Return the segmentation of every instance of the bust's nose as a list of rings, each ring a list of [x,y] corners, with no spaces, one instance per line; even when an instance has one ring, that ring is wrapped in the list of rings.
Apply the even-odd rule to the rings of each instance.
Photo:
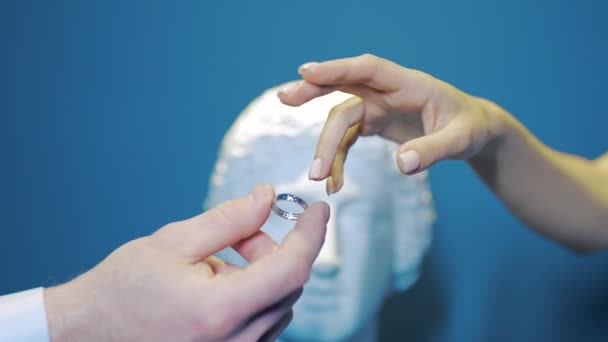
[[[327,225],[327,231],[324,243],[318,256],[313,265],[312,271],[316,276],[325,277],[334,277],[338,275],[342,262],[338,250],[337,226],[336,219],[337,215],[332,210],[332,214]]]

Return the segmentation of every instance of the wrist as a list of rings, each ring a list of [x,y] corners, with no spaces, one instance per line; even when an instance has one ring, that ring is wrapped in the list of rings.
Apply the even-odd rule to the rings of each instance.
[[[73,281],[62,285],[44,289],[44,300],[50,338],[52,342],[77,341],[90,340],[108,340],[99,335],[102,321],[100,311],[97,307],[98,301],[92,298],[91,294],[78,288],[78,278]]]
[[[486,99],[478,98],[486,119],[486,128],[487,128],[485,140],[482,146],[477,153],[468,160],[473,163],[477,160],[494,159],[500,148],[512,137],[517,134],[519,125],[516,119],[508,112],[498,105]]]

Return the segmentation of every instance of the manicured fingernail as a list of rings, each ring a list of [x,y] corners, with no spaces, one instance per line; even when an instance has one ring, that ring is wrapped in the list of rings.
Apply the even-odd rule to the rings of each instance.
[[[309,171],[309,179],[317,179],[320,177],[321,169],[321,160],[320,158],[316,158],[313,162]]]
[[[274,191],[273,186],[267,183],[264,183],[259,185],[251,192],[251,195],[254,201],[262,201],[266,200],[271,197],[274,198]]]
[[[310,62],[304,64],[299,67],[298,72],[301,74],[305,72],[310,72],[320,63],[314,62]]]
[[[291,82],[282,87],[278,92],[278,94],[283,95],[288,95],[296,89],[300,84],[300,82]]]
[[[400,155],[401,169],[404,173],[408,174],[414,172],[418,170],[421,162],[419,154],[415,151],[411,150],[405,152]]]
[[[335,189],[333,178],[333,176],[329,176],[326,181],[326,192],[328,196],[334,193]]]

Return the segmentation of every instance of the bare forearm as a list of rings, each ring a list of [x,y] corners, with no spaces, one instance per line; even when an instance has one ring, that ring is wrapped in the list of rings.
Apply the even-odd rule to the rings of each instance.
[[[540,233],[577,250],[587,251],[608,247],[608,172],[602,169],[594,162],[580,157],[559,152],[547,147],[535,137],[520,123],[508,113],[494,105],[486,103],[498,122],[494,138],[480,153],[469,161],[473,168],[485,182],[505,203],[517,217]]]

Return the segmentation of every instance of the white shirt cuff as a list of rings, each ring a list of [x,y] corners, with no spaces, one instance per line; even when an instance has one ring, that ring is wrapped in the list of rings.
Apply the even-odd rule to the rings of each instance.
[[[50,342],[49,334],[43,296],[43,287],[38,288],[7,295],[0,297],[0,342]]]

